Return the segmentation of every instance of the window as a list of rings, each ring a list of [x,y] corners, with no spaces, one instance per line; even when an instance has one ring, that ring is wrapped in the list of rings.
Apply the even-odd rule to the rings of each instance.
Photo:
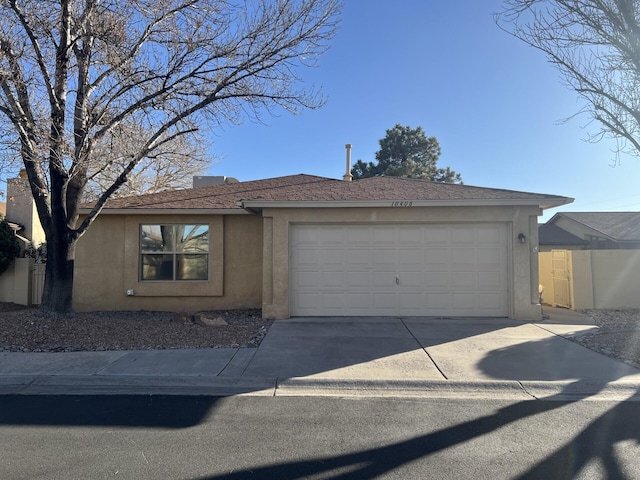
[[[209,248],[209,225],[188,225],[174,224],[172,225],[141,225],[140,243],[141,267],[141,281],[175,281],[208,280]]]

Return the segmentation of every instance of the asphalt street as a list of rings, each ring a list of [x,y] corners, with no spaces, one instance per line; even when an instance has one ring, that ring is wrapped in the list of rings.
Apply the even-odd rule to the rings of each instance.
[[[402,479],[425,478],[486,479],[604,479],[640,479],[640,402],[582,401],[514,401],[478,399],[291,397],[126,396],[6,396],[0,396],[0,479],[198,479]]]

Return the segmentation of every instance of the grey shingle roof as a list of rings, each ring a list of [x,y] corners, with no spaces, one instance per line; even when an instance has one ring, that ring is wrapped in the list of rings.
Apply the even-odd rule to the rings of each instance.
[[[590,243],[585,240],[580,238],[564,230],[553,224],[547,224],[549,223],[539,225],[538,232],[540,245],[576,245],[585,246]]]
[[[562,212],[555,215],[558,216],[563,216],[599,232],[605,236],[617,241],[640,241],[640,212]]]
[[[545,205],[549,202],[557,204],[559,199],[566,203],[572,200],[558,196],[455,184],[438,183],[424,180],[394,177],[375,177],[352,182],[309,175],[300,174],[268,179],[211,186],[114,199],[107,202],[104,210],[115,209],[239,209],[238,201],[266,201],[339,202],[384,200],[441,201],[476,200],[521,201],[533,201]],[[90,204],[82,207],[89,208]]]

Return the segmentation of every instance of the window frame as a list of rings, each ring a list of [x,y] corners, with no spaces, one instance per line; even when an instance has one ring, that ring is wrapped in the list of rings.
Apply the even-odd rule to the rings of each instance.
[[[138,247],[138,281],[145,284],[152,283],[168,283],[173,284],[201,282],[208,282],[211,277],[211,233],[212,229],[210,224],[206,222],[147,222],[139,224]],[[206,252],[185,252],[179,249],[178,231],[178,227],[193,227],[194,230],[205,227],[207,237]],[[171,227],[172,231],[171,237],[173,241],[170,250],[165,250],[153,251],[148,248],[146,252],[142,243],[144,227]],[[171,272],[172,278],[144,278],[144,256],[171,256]],[[180,257],[186,258],[190,256],[200,256],[205,258],[204,266],[206,270],[204,278],[178,278],[179,271]]]

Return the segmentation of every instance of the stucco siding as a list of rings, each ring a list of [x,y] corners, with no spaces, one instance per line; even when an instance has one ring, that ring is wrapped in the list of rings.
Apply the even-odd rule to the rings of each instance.
[[[145,310],[194,311],[210,309],[260,308],[262,301],[262,218],[246,215],[231,216],[211,215],[101,215],[79,241],[76,253],[74,291],[74,309],[78,311],[103,310]],[[164,282],[144,282],[140,280],[140,224],[208,224],[210,228],[209,253],[209,278],[205,281]],[[134,295],[126,294],[131,289]]]

